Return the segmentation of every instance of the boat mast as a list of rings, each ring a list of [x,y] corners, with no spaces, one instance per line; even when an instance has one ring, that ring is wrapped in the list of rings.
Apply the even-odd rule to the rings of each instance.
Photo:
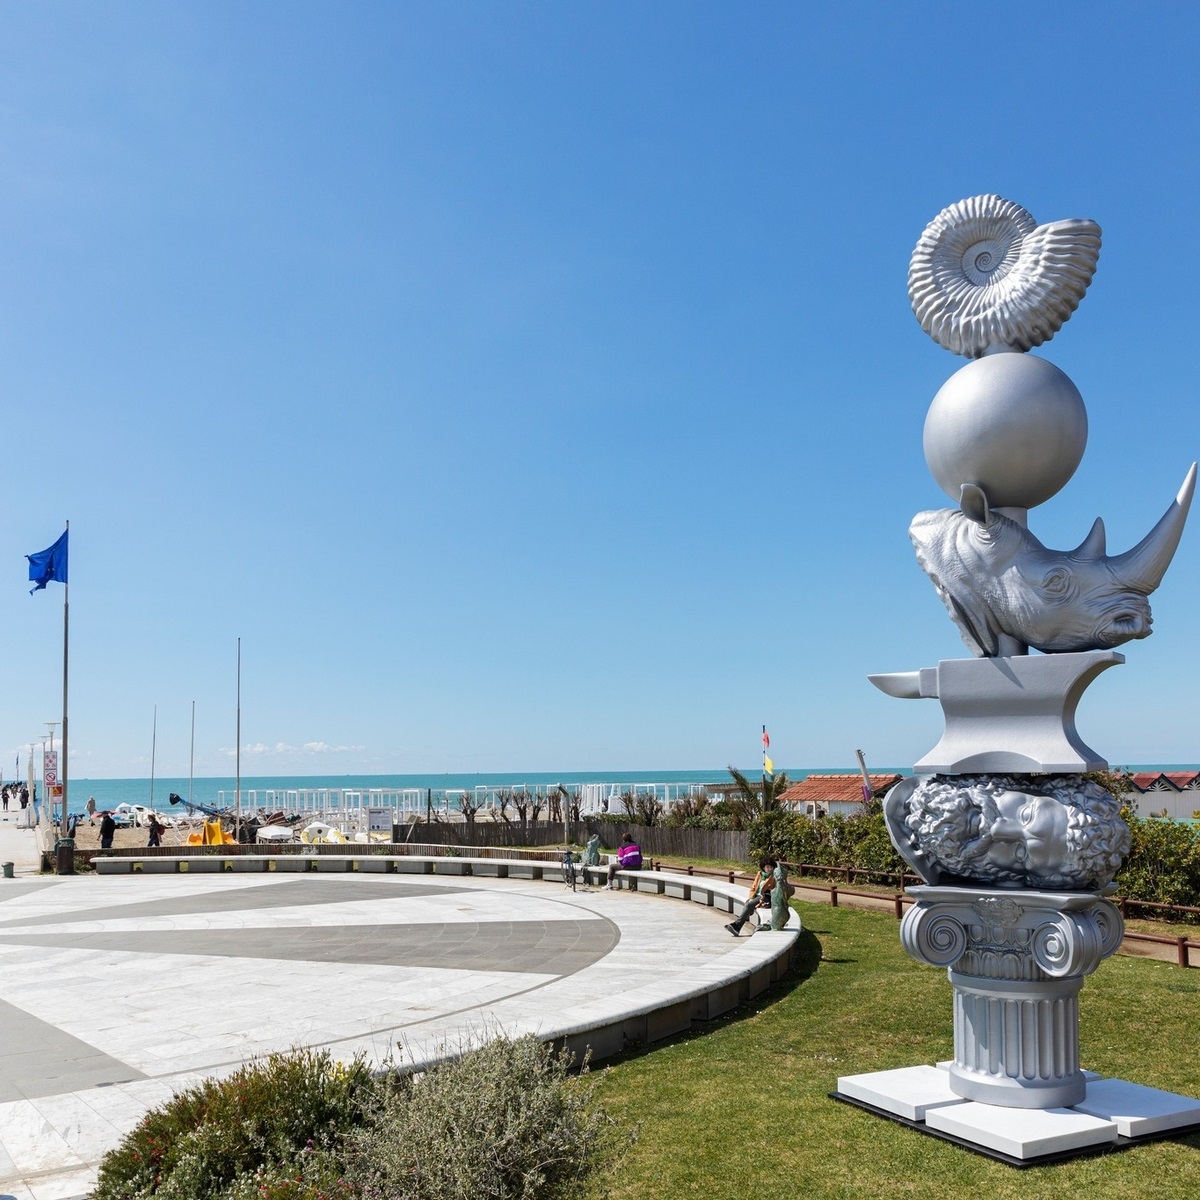
[[[189,785],[188,802],[190,807],[193,797],[194,761],[194,739],[195,717],[195,700],[192,701],[191,725],[191,735],[189,765]]]
[[[235,803],[235,812],[236,820],[240,822],[241,813],[240,762],[240,751],[241,737],[240,732],[241,716],[240,693],[241,661],[241,637],[237,638],[237,675],[236,742],[235,768],[236,772]]]
[[[155,704],[154,709],[152,732],[152,750],[150,784],[150,808],[154,811],[154,786],[155,780],[156,746],[157,707]]]

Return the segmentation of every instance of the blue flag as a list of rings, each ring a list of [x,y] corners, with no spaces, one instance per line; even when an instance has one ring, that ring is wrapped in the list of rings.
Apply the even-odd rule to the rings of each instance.
[[[35,587],[31,589],[30,594],[45,587],[47,583],[53,581],[68,584],[68,531],[64,531],[58,540],[46,550],[26,556],[29,563],[29,579],[35,582]]]

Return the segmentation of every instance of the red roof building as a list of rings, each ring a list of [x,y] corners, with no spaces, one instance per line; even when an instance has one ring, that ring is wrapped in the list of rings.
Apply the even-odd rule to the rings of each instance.
[[[1139,792],[1162,791],[1181,791],[1200,787],[1200,771],[1178,771],[1176,772],[1144,772],[1134,773],[1131,777],[1132,784]]]
[[[780,797],[781,804],[807,813],[812,816],[838,813],[850,815],[861,810],[863,799],[863,780],[860,773],[842,774],[810,774],[803,780],[789,786]],[[898,774],[869,774],[872,796],[880,797],[903,777]]]

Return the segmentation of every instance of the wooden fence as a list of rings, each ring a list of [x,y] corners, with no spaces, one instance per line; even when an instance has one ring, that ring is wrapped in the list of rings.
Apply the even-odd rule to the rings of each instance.
[[[659,827],[584,819],[570,824],[570,841],[580,845],[598,832],[604,850],[614,851],[625,833],[630,833],[647,856],[746,862],[748,858],[748,833],[744,831],[710,830]],[[425,845],[461,845],[498,848],[503,847],[560,845],[564,840],[564,822],[490,822],[401,825],[395,827],[394,840],[401,843]]]

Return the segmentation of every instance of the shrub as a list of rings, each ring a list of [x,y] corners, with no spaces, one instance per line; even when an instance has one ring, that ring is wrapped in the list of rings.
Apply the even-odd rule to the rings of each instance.
[[[247,1065],[223,1080],[208,1080],[175,1096],[164,1105],[151,1111],[100,1164],[94,1200],[133,1200],[153,1196],[175,1200],[215,1200],[243,1194],[245,1177],[283,1173],[302,1176],[312,1171],[348,1128],[362,1120],[373,1087],[370,1073],[361,1059],[347,1066],[333,1061],[327,1051],[299,1050]],[[319,1197],[320,1191],[276,1191],[279,1198]]]
[[[302,1152],[293,1162],[260,1168],[251,1175],[243,1175],[231,1185],[226,1194],[227,1200],[357,1200],[357,1193],[345,1178],[340,1157],[335,1153],[314,1150]]]
[[[750,827],[749,849],[752,859],[767,855],[791,862],[836,867],[853,867],[866,871],[896,873],[902,869],[903,862],[893,847],[881,812],[877,809],[848,817],[836,815],[811,818],[798,812],[776,810],[761,814]]]
[[[877,808],[848,818],[836,815],[814,819],[791,811],[768,811],[755,820],[750,829],[749,849],[752,859],[767,855],[793,862],[885,873],[898,873],[904,865],[892,845],[881,813]],[[1200,906],[1200,827],[1156,818],[1140,819],[1127,809],[1122,812],[1131,829],[1132,845],[1116,881],[1121,895],[1132,901],[1139,900],[1178,905]],[[1120,793],[1120,776],[1109,772],[1102,781],[1116,794]]]
[[[745,828],[744,812],[740,803],[723,798],[710,801],[706,795],[696,798],[691,797],[670,806],[662,823],[672,828],[692,828],[710,830],[740,830]]]
[[[763,814],[752,823],[749,833],[748,845],[751,858],[757,860],[767,856],[790,861],[813,861],[810,859],[798,859],[794,857],[799,830],[798,821],[805,818],[798,818],[797,814],[777,808]]]
[[[1127,811],[1123,813],[1131,831],[1132,845],[1116,881],[1121,895],[1128,898],[1169,904],[1196,905],[1200,902],[1200,830],[1196,826],[1155,819],[1139,819]]]
[[[350,1135],[348,1174],[364,1200],[444,1200],[461,1197],[475,1200],[551,1200],[581,1194],[580,1186],[604,1166],[609,1166],[622,1149],[615,1123],[594,1099],[594,1086],[588,1078],[570,1076],[571,1057],[528,1036],[515,1040],[496,1040],[414,1078],[398,1078],[382,1096],[368,1124]]]

